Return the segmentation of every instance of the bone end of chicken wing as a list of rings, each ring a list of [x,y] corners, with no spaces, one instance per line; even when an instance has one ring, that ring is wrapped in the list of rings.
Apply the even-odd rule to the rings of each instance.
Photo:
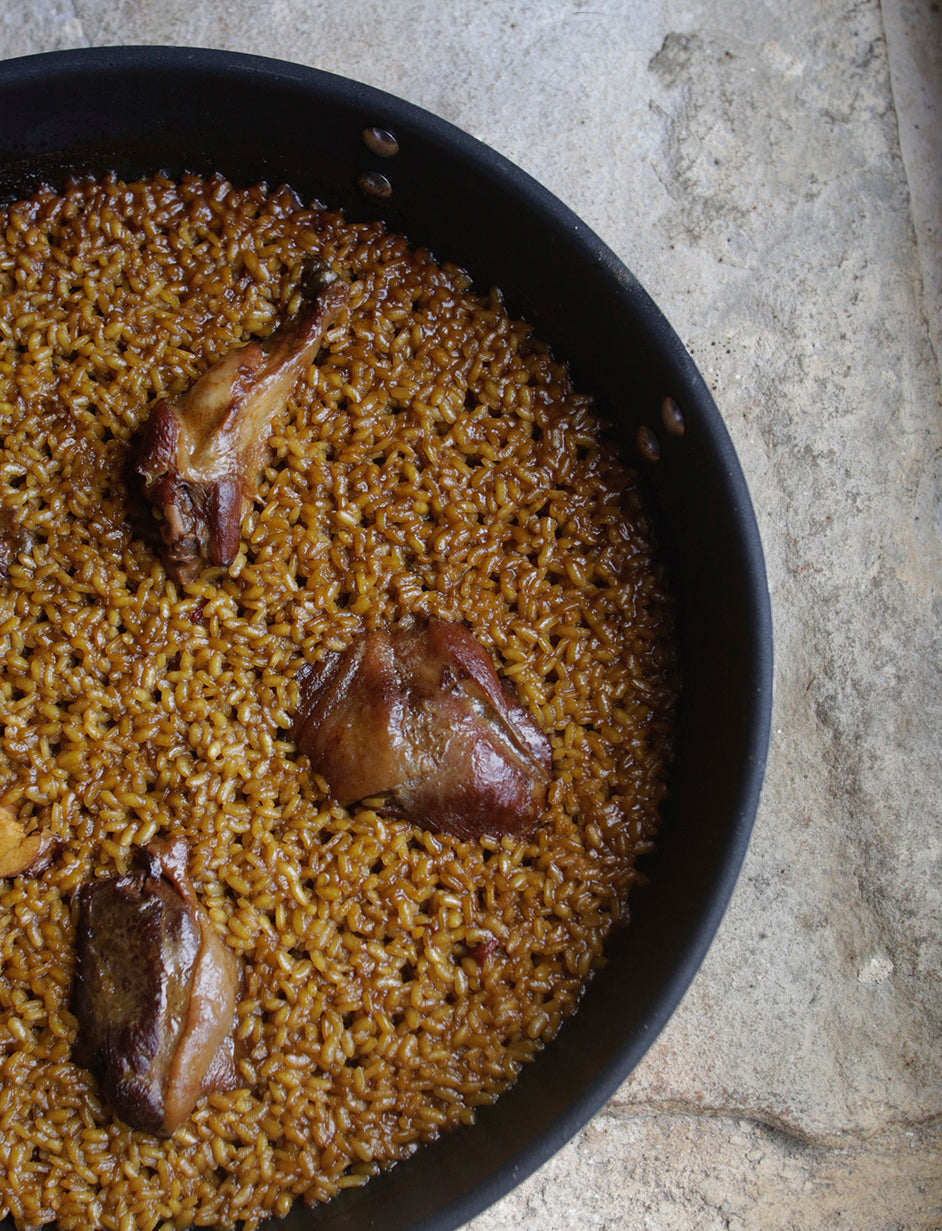
[[[300,310],[262,342],[254,341],[221,357],[180,398],[157,401],[132,446],[132,480],[159,516],[164,559],[169,573],[178,581],[193,580],[207,564],[230,566],[239,550],[242,517],[249,502],[257,495],[259,476],[267,455],[273,423],[285,406],[297,381],[317,355],[325,334],[336,321],[349,298],[349,286],[325,266],[310,267],[299,286],[304,297]]]

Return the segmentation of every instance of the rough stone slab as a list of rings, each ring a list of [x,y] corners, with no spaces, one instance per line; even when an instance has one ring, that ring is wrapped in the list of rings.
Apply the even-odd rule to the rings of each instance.
[[[935,0],[887,0],[882,7],[895,110],[899,128],[901,149],[909,186],[928,322],[937,362],[942,365],[942,171],[942,13],[942,6]]]
[[[404,1],[274,0],[263,10],[244,1],[29,0],[0,14],[0,56],[89,44],[154,43],[212,46],[278,56],[361,79],[431,109],[507,154],[571,205],[632,268],[667,314],[713,388],[746,470],[765,543],[777,634],[775,729],[767,782],[745,871],[712,951],[679,1011],[638,1070],[586,1131],[517,1191],[474,1222],[475,1230],[583,1228],[777,1228],[929,1231],[942,1225],[938,1124],[942,1111],[942,454],[939,370],[942,270],[938,239],[938,90],[931,92],[933,6],[886,0],[886,32],[879,0],[510,0]]]
[[[668,33],[651,66],[662,139],[660,167],[670,202],[656,223],[687,275],[688,294],[674,316],[724,411],[751,481],[768,557],[777,639],[775,734],[763,806],[745,873],[719,943],[685,1005],[632,1087],[632,1100],[694,1094],[705,1106],[746,1108],[821,1138],[849,1129],[865,1131],[938,1112],[941,1076],[939,971],[938,808],[940,705],[940,543],[935,520],[939,481],[939,389],[919,293],[907,187],[899,153],[878,9],[862,5],[782,6],[776,31],[751,9],[727,4],[728,28]]]
[[[468,1224],[469,1231],[515,1231],[531,1227],[546,1231],[842,1231],[937,1231],[942,1222],[942,1180],[938,1162],[942,1145],[940,1126],[886,1131],[867,1141],[849,1137],[829,1151],[748,1120],[661,1111],[626,1118],[607,1110],[514,1193]]]
[[[0,58],[4,59],[43,52],[64,50],[87,45],[80,21],[71,0],[38,0],[38,2],[19,5],[4,5],[0,11]]]

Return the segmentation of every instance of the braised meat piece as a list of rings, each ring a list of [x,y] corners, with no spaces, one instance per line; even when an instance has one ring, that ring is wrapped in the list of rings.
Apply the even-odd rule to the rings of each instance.
[[[162,515],[161,532],[168,571],[179,581],[193,580],[207,563],[229,566],[238,552],[241,522],[246,505],[255,496],[274,417],[283,409],[297,380],[315,357],[326,331],[334,323],[349,294],[349,287],[323,266],[310,269],[301,288],[306,297],[300,311],[263,342],[254,341],[225,355],[176,401],[157,401],[132,447],[132,479],[141,485],[145,497]]]
[[[84,885],[78,893],[77,961],[72,1004],[80,1025],[76,1059],[94,1072],[111,1107],[131,1127],[168,1137],[189,1115],[199,1098],[213,1090],[234,1088],[236,1081],[232,1035],[236,999],[237,969],[235,957],[216,934],[204,909],[198,904],[187,871],[187,845],[182,839],[156,843],[136,853],[134,869],[128,874]]]
[[[0,580],[8,579],[10,567],[20,555],[32,551],[36,542],[35,535],[21,524],[13,511],[8,509],[0,509]]]
[[[429,829],[466,838],[525,834],[531,831],[545,805],[551,762],[550,743],[519,703],[508,683],[500,681],[488,652],[463,625],[432,619],[396,629],[365,634],[317,670],[310,668],[301,676],[301,702],[295,725],[295,742],[328,784],[337,801],[345,806],[374,795],[385,795],[393,813]]]
[[[0,804],[0,877],[11,877],[23,874],[34,876],[45,870],[61,847],[61,842],[50,830],[42,829],[27,833],[23,825],[9,808]]]

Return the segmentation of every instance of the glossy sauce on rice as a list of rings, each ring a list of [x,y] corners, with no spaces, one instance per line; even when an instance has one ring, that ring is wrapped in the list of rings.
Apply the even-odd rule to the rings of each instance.
[[[290,191],[237,190],[222,179],[124,183],[110,179],[42,193],[5,211],[0,232],[0,518],[8,553],[0,584],[0,803],[63,840],[45,872],[0,881],[0,1203],[22,1227],[54,1220],[61,1229],[246,1224],[286,1213],[294,1197],[324,1201],[494,1100],[575,1007],[613,926],[624,919],[637,858],[651,847],[664,780],[672,710],[670,612],[634,478],[602,440],[599,420],[551,352],[464,275],[382,228],[302,206]],[[467,842],[426,832],[365,806],[338,808],[290,740],[298,667],[413,613],[467,623],[554,746],[549,807],[531,839]],[[241,1089],[208,1097],[169,1141],[130,1131],[102,1106],[94,1078],[73,1062],[74,891],[85,881],[126,869],[132,848],[162,835],[186,836],[195,892],[243,967],[236,1028]],[[268,334],[295,307],[299,275],[312,254],[352,279],[351,304],[276,425],[272,453],[234,565],[178,588],[130,519],[124,478],[128,441],[156,398],[180,393],[229,348]]]

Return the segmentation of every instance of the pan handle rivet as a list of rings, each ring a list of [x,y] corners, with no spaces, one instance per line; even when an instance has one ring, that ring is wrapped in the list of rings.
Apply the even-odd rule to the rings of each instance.
[[[643,425],[638,429],[636,436],[636,447],[641,456],[645,461],[653,463],[660,461],[661,452],[659,440],[651,428]]]
[[[367,148],[379,157],[390,158],[396,155],[399,151],[399,143],[393,134],[387,130],[379,127],[368,127],[362,130],[362,138]]]
[[[669,433],[676,436],[683,436],[686,430],[686,426],[683,411],[672,397],[666,396],[663,401],[661,408],[661,415],[664,426]]]
[[[358,184],[362,192],[368,196],[384,200],[391,198],[393,190],[388,177],[377,172],[364,172],[358,178]]]

